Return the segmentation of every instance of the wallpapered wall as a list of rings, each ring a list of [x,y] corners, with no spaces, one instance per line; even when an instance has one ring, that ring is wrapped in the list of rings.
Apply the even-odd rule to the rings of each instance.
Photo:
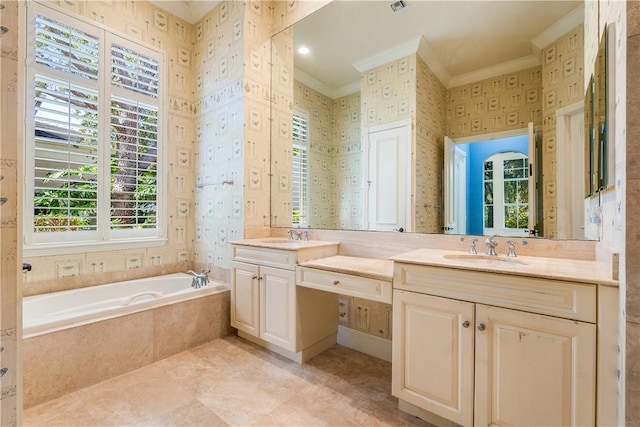
[[[0,10],[0,25],[10,30],[0,37],[0,80],[2,84],[0,90],[0,115],[3,124],[0,128],[0,285],[0,426],[13,426],[17,424],[17,408],[21,405],[19,359],[18,321],[20,317],[20,297],[18,293],[18,264],[21,247],[18,236],[21,224],[18,194],[18,178],[21,174],[19,142],[21,131],[10,123],[18,123],[19,112],[16,106],[21,104],[20,96],[21,92],[18,88],[18,33],[24,29],[18,23],[18,1],[2,1],[4,9]]]
[[[584,100],[585,91],[583,74],[584,60],[583,25],[579,25],[561,37],[550,45],[543,49],[542,66],[542,78],[543,150],[543,165],[543,184],[544,230],[545,237],[555,238],[557,229],[557,195],[556,186],[557,182],[556,145],[556,110]]]
[[[308,213],[309,227],[314,228],[331,228],[364,229],[362,208],[364,201],[362,147],[360,124],[360,93],[350,94],[336,99],[332,99],[295,80],[294,89],[294,107],[309,113],[309,137],[310,151],[309,156],[310,208]]]

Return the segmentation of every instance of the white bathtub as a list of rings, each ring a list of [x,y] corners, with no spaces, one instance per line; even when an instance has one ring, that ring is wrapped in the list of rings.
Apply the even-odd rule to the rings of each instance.
[[[176,273],[167,275],[133,280],[26,297],[23,300],[23,337],[28,338],[73,327],[121,316],[153,308],[198,298],[227,290],[228,286],[221,282],[211,281],[207,286],[197,289],[191,287],[192,276],[184,273]]]

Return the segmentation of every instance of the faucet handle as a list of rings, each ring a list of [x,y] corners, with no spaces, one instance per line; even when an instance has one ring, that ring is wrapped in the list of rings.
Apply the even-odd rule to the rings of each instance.
[[[479,239],[473,239],[471,242],[468,253],[471,254],[477,254],[476,244],[478,240]]]

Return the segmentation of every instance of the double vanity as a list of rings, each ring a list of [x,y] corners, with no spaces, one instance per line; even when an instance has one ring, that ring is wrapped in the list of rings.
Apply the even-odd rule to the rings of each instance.
[[[438,425],[615,425],[618,367],[616,350],[618,293],[617,283],[594,261],[571,260],[527,256],[515,257],[476,255],[458,251],[418,249],[385,259],[362,258],[339,255],[339,242],[263,238],[233,242],[231,321],[240,336],[302,363],[335,344],[338,330],[338,295],[346,295],[392,304],[393,317],[392,364],[392,390],[403,410]]]

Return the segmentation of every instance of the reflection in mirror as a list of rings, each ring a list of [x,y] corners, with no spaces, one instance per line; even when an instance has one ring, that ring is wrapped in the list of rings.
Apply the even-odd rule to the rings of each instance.
[[[487,139],[482,137],[466,138],[462,141],[445,140],[446,151],[454,154],[445,157],[445,165],[452,161],[451,166],[445,166],[445,170],[454,170],[452,178],[445,172],[445,232],[455,234],[493,235],[521,237],[527,237],[532,233],[538,234],[536,203],[541,198],[536,195],[539,187],[535,172],[536,138],[535,134],[530,138],[527,128],[513,136],[498,137]]]
[[[584,238],[584,233],[563,231],[584,224],[583,189],[570,215],[558,194],[573,187],[582,188],[582,166],[567,168],[573,173],[561,178],[567,157],[576,157],[583,166],[582,141],[575,156],[575,148],[564,149],[569,143],[565,131],[556,125],[559,116],[579,115],[580,130],[583,125],[583,3],[572,1],[548,1],[543,9],[535,2],[506,1],[462,2],[433,1],[412,3],[395,14],[384,1],[335,1],[272,38],[271,226],[278,227],[296,226],[329,229],[368,230],[403,230],[413,232],[524,235],[532,230],[539,236],[551,238]],[[500,208],[487,203],[480,207],[467,196],[458,196],[458,206],[467,205],[457,217],[450,214],[446,177],[452,170],[462,171],[462,166],[447,162],[446,137],[456,142],[485,135],[495,144],[495,135],[526,129],[529,122],[539,130],[535,150],[537,163],[529,151],[503,147],[500,153],[519,152],[527,158],[491,160],[508,164],[520,161],[522,168],[510,167],[503,180],[509,182],[512,168],[528,175],[507,186]],[[490,200],[483,184],[481,197],[477,188],[473,200]],[[305,57],[297,51],[303,46],[308,49]],[[494,210],[491,224],[487,211]]]

